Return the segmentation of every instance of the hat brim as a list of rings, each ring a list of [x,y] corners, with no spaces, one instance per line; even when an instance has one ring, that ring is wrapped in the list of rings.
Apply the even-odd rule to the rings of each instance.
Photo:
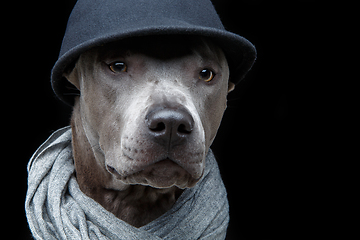
[[[64,71],[68,69],[68,67],[76,61],[81,54],[94,47],[132,37],[136,37],[158,35],[186,35],[199,36],[209,38],[223,50],[228,60],[230,71],[230,81],[236,84],[240,82],[251,68],[255,61],[256,57],[256,50],[253,44],[246,39],[238,35],[225,30],[222,30],[214,28],[194,26],[181,28],[182,27],[177,27],[159,26],[132,30],[127,32],[115,33],[111,33],[86,41],[67,51],[59,57],[52,70],[51,77],[51,82],[53,90],[58,98],[69,105],[73,106],[74,96],[79,94],[77,90],[63,76]]]

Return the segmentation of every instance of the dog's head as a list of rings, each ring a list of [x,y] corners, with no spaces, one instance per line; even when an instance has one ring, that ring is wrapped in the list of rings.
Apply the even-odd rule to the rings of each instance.
[[[81,119],[85,134],[91,146],[97,161],[102,169],[113,177],[112,189],[120,189],[125,184],[136,184],[147,185],[158,188],[168,188],[175,185],[180,188],[193,187],[201,177],[204,171],[205,157],[216,134],[226,107],[226,95],[235,87],[229,80],[229,69],[224,52],[210,41],[199,37],[159,36],[128,39],[91,49],[81,55],[73,69],[65,74],[66,78],[79,89],[81,94],[79,100]]]

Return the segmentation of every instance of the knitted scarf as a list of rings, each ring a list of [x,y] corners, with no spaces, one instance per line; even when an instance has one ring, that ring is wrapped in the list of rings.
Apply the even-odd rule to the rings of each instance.
[[[140,228],[133,227],[106,210],[98,203],[81,192],[74,174],[75,170],[72,154],[71,139],[71,127],[65,127],[53,133],[46,142],[42,144],[29,161],[28,168],[28,188],[25,206],[29,226],[35,239],[112,239],[145,239],[149,240],[170,239],[225,239],[226,231],[229,220],[229,216],[227,196],[214,155],[210,149],[206,159],[206,167],[203,176],[195,187],[185,190],[170,210],[155,220]]]

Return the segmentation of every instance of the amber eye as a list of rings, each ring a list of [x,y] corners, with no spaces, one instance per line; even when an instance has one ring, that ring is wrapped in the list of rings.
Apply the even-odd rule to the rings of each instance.
[[[109,65],[110,70],[115,73],[126,72],[127,72],[127,65],[123,62],[118,61],[114,62],[110,64]]]
[[[206,68],[202,70],[199,74],[199,79],[205,81],[205,82],[209,82],[215,77],[215,73],[212,71]]]

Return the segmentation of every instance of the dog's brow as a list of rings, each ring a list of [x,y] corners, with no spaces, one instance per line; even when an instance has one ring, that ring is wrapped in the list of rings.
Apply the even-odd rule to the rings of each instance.
[[[215,65],[219,67],[219,69],[223,70],[224,67],[228,65],[223,63],[227,63],[226,60],[225,55],[220,52],[220,48],[219,50],[215,49],[212,49],[208,48],[206,52],[204,48],[204,50],[200,51],[197,49],[193,49],[193,53],[200,57],[202,60],[202,64],[205,66],[210,66],[215,64]]]
[[[99,52],[98,58],[103,61],[108,60],[115,60],[120,58],[124,59],[125,58],[129,55],[129,51],[125,49],[117,48],[111,48],[108,47],[104,48],[98,48],[98,54]]]

